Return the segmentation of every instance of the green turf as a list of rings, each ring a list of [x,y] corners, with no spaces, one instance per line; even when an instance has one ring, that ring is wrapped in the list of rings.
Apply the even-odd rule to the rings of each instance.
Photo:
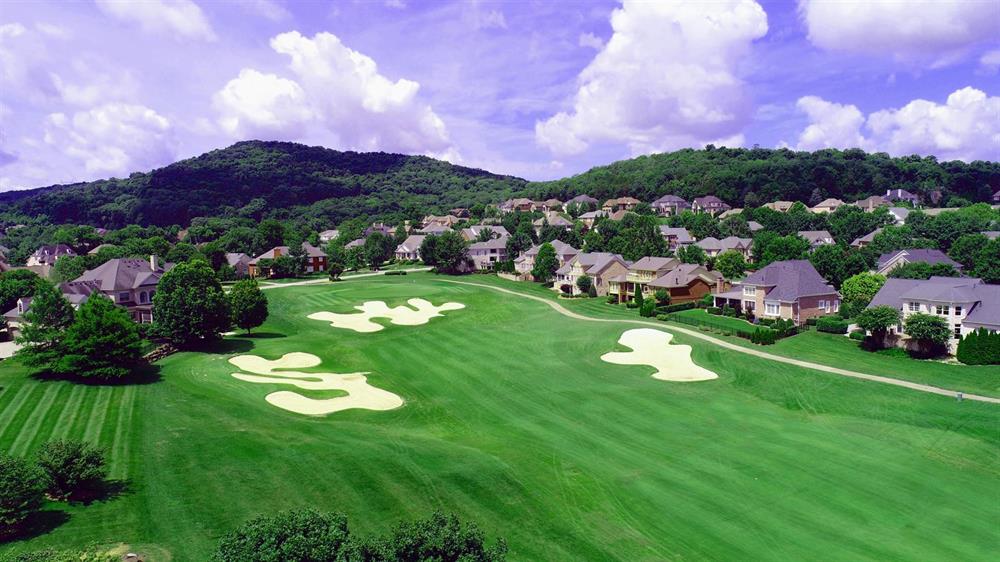
[[[692,309],[673,313],[670,315],[692,320],[700,325],[719,328],[726,330],[752,331],[757,327],[752,324],[742,319],[718,315],[708,314],[705,309]]]
[[[260,512],[311,506],[348,513],[355,531],[368,534],[439,508],[456,512],[509,541],[513,560],[988,560],[998,550],[1000,408],[813,372],[723,350],[681,335],[676,341],[694,346],[694,361],[719,373],[719,380],[690,384],[656,381],[647,367],[610,365],[599,359],[628,327],[585,322],[562,317],[543,304],[482,289],[451,284],[428,274],[269,290],[272,316],[255,338],[232,337],[214,353],[183,353],[163,360],[161,382],[131,387],[86,387],[31,379],[14,363],[0,363],[0,449],[26,455],[55,432],[91,438],[111,449],[113,477],[128,480],[128,491],[114,500],[68,509],[68,519],[44,535],[6,547],[19,550],[100,542],[137,544],[177,561],[204,560],[221,533]],[[249,351],[272,359],[295,350],[321,356],[323,371],[371,371],[369,382],[403,396],[406,406],[391,412],[350,411],[315,419],[279,410],[263,401],[273,388],[232,379],[228,357]],[[344,312],[368,299],[400,304],[413,297],[464,303],[468,307],[416,327],[392,326],[373,334],[358,334],[304,318],[317,310]],[[636,312],[583,300],[562,302],[575,309],[633,318]],[[536,295],[545,291],[530,284],[512,284]],[[489,276],[473,276],[463,280],[489,282]]]

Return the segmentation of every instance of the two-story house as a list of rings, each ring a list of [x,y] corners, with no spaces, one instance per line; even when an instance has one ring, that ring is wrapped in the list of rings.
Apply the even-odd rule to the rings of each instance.
[[[640,202],[639,200],[632,197],[625,196],[620,198],[612,199],[607,200],[602,206],[602,210],[608,213],[614,213],[620,211],[632,211]]]
[[[705,295],[717,289],[723,290],[726,286],[721,274],[698,264],[691,264],[681,263],[672,269],[651,282],[646,286],[652,294],[661,289],[667,290],[671,298],[671,304],[678,304],[700,300]]]
[[[564,209],[569,210],[572,205],[587,210],[592,209],[596,210],[599,206],[599,202],[597,199],[585,194],[581,194],[574,197],[565,202]]]
[[[871,212],[882,206],[888,206],[889,202],[881,196],[874,195],[857,201],[853,204],[861,208],[867,212]]]
[[[521,212],[530,212],[534,206],[534,202],[530,199],[524,198],[515,198],[502,202],[499,206],[500,213]]]
[[[809,241],[810,249],[815,249],[823,245],[831,245],[835,244],[835,240],[829,232],[825,230],[821,230],[817,231],[799,231],[797,235]]]
[[[491,269],[501,262],[507,261],[506,237],[494,238],[487,241],[475,242],[469,245],[468,251],[474,265],[477,270],[487,270]]]
[[[246,254],[241,252],[239,253],[226,253],[225,256],[226,262],[235,272],[237,277],[245,277],[249,275],[249,264],[252,258]]]
[[[686,228],[680,227],[670,227],[666,225],[660,225],[659,230],[661,235],[667,243],[670,250],[675,251],[681,247],[692,244],[696,241]]]
[[[559,228],[566,231],[571,230],[575,224],[558,213],[551,211],[548,212],[545,212],[543,217],[535,220],[532,223],[536,235],[540,236],[542,231],[545,226],[550,226]]]
[[[676,258],[664,257],[650,257],[646,256],[629,265],[626,272],[618,276],[609,278],[608,294],[617,296],[620,303],[631,299],[641,291],[645,297],[653,292],[647,286],[652,282],[677,266],[680,262]]]
[[[815,213],[832,213],[845,204],[842,200],[835,198],[828,198],[811,208],[811,211]]]
[[[713,195],[706,195],[708,196],[698,197],[693,200],[691,210],[696,213],[708,213],[713,215],[717,215],[732,208],[727,204],[717,197]]]
[[[25,265],[31,267],[36,266],[53,266],[58,259],[68,256],[77,256],[76,252],[71,248],[64,244],[57,244],[53,245],[46,245],[42,246],[29,256]]]
[[[907,316],[917,313],[936,315],[945,319],[953,333],[948,348],[953,354],[961,337],[978,328],[984,328],[991,331],[1000,331],[1000,285],[988,284],[977,278],[932,277],[927,280],[889,278],[872,300],[868,307],[884,305],[892,306],[901,312],[901,321],[891,332],[896,338],[897,343],[906,346],[906,338],[902,331]]]
[[[795,202],[791,201],[780,200],[778,201],[771,202],[763,204],[763,207],[768,208],[772,210],[785,213],[789,211]]]
[[[396,260],[405,261],[420,260],[419,250],[427,235],[414,234],[407,237],[402,243],[398,245],[394,253]]]
[[[611,278],[623,275],[627,272],[629,264],[621,255],[608,253],[579,253],[569,262],[557,270],[553,289],[568,294],[579,295],[580,291],[577,284],[579,278],[585,275],[591,277],[596,293],[600,296],[607,296]]]
[[[479,239],[483,232],[489,231],[492,238],[506,238],[511,235],[504,226],[500,225],[472,225],[466,228],[460,229],[460,234],[466,241],[473,242]]]
[[[156,256],[151,256],[149,260],[122,258],[112,259],[97,267],[87,271],[71,283],[71,290],[78,294],[91,289],[99,291],[120,306],[126,307],[135,322],[148,323],[153,322],[153,298],[158,283],[163,274],[171,268],[172,264],[161,265]]]
[[[263,260],[273,260],[283,256],[290,256],[290,250],[288,246],[279,246],[273,248],[251,260],[248,264],[248,273],[250,277],[266,277],[270,275],[270,269],[260,262]],[[304,270],[305,273],[314,273],[325,272],[328,266],[326,253],[307,242],[302,242],[302,248],[306,255],[306,264]],[[363,238],[360,245],[364,244]]]
[[[915,207],[919,204],[919,196],[904,189],[889,189],[885,194],[884,199],[889,202],[906,202]]]
[[[861,249],[871,244],[874,239],[882,230],[881,228],[877,228],[869,233],[863,236],[857,238],[852,242],[850,246],[855,249]]]
[[[745,260],[750,260],[752,256],[751,252],[753,241],[751,238],[743,238],[732,236],[720,240],[714,237],[707,237],[695,242],[695,245],[702,248],[708,257],[716,257],[720,254],[726,251],[731,250],[739,252],[743,256]]]
[[[808,260],[790,260],[772,263],[746,277],[742,283],[733,287],[731,291],[715,294],[716,306],[730,305],[760,317],[790,319],[798,325],[804,324],[807,319],[839,311],[840,295],[816,270]]]
[[[520,280],[532,280],[531,270],[533,270],[536,258],[541,245],[536,245],[523,252],[514,261],[515,270]],[[556,258],[560,267],[565,265],[581,252],[560,240],[555,240],[550,243],[555,251]]]
[[[685,210],[691,210],[691,204],[679,196],[667,194],[661,197],[652,202],[651,207],[661,216],[671,216],[679,214]]]

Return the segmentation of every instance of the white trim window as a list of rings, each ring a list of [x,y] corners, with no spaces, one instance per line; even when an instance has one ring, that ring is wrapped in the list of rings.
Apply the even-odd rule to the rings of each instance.
[[[958,305],[954,306],[954,315],[959,316],[961,316],[963,311],[963,307],[961,305]]]
[[[919,312],[919,303],[915,302],[909,302],[908,305],[909,312]]]
[[[756,287],[754,286],[749,286],[749,285],[743,287],[743,295],[745,296],[754,297],[756,294]]]
[[[936,308],[936,314],[939,315],[943,315],[945,316],[949,315],[950,309],[950,307],[946,305],[937,305]]]
[[[764,312],[766,316],[778,316],[780,313],[780,305],[777,303],[765,303],[765,312]]]
[[[961,323],[958,323],[954,324],[954,339],[961,339],[962,336],[961,331],[962,325]]]

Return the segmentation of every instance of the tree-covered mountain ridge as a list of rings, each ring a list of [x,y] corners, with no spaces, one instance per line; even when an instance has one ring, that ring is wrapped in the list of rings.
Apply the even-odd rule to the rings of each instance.
[[[383,153],[358,153],[277,141],[245,141],[145,173],[135,173],[128,177],[0,193],[0,212],[5,223],[25,217],[57,224],[73,223],[115,228],[129,224],[186,226],[195,217],[226,216],[263,216],[332,225],[353,217],[396,219],[496,202],[515,196],[567,199],[582,192],[600,199],[628,195],[649,201],[669,192],[688,199],[712,193],[734,206],[756,206],[776,199],[814,204],[829,197],[852,201],[901,187],[919,195],[929,204],[944,205],[950,200],[987,201],[1000,189],[1000,162],[939,162],[933,157],[891,157],[883,153],[866,153],[858,149],[799,152],[783,149],[706,147],[638,157],[594,168],[582,174],[554,181],[534,182],[419,156]]]

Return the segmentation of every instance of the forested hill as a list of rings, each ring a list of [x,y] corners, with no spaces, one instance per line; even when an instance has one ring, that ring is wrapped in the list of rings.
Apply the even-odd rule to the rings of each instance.
[[[883,153],[867,153],[858,149],[841,150],[829,149],[812,152],[797,152],[786,149],[734,149],[709,147],[702,150],[685,149],[674,152],[644,156],[594,168],[580,175],[555,181],[535,183],[530,186],[530,195],[537,198],[564,197],[578,193],[588,193],[600,199],[628,195],[648,202],[663,194],[672,193],[689,200],[693,197],[712,194],[737,207],[752,207],[776,200],[801,201],[811,206],[831,196],[849,202],[872,195],[884,195],[887,189],[902,188],[919,194],[927,204],[944,205],[953,195],[976,203],[990,200],[991,195],[1000,189],[1000,162],[977,161],[967,164],[961,161],[939,162],[933,157],[914,156],[893,158]],[[934,194],[939,189],[940,199]]]
[[[393,222],[451,208],[498,202],[513,196],[565,199],[584,192],[600,199],[628,195],[647,201],[669,192],[688,199],[713,193],[734,206],[751,207],[775,200],[796,200],[812,205],[830,196],[851,201],[899,187],[920,194],[929,205],[987,201],[1000,187],[1000,162],[939,162],[932,157],[895,158],[854,149],[795,152],[789,150],[708,148],[644,156],[599,167],[579,175],[555,181],[530,183],[522,179],[454,165],[426,157],[394,154],[345,152],[284,142],[246,141],[146,173],[134,173],[130,177],[0,194],[0,224],[30,220],[59,224],[71,223],[117,228],[130,224],[187,226],[192,218],[227,216],[290,219],[319,228],[328,228],[350,218],[382,218]]]
[[[431,208],[447,208],[499,201],[525,189],[526,180],[454,165],[427,157],[395,154],[345,152],[284,142],[246,141],[146,173],[135,173],[126,179],[112,179],[25,191],[0,193],[0,210],[8,222],[18,214],[36,218],[44,215],[51,224],[76,223],[115,228],[129,224],[186,226],[193,217],[234,215],[294,218],[331,225],[355,216],[376,216],[398,213],[416,214]]]

